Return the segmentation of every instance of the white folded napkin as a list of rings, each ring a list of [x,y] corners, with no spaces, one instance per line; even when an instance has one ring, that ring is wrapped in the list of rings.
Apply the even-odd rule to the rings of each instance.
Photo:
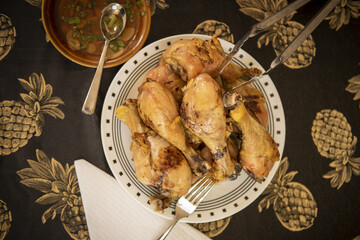
[[[152,213],[144,208],[125,192],[115,178],[96,167],[85,160],[75,160],[75,166],[87,223],[91,240],[122,240],[133,239],[135,240],[158,239],[163,232],[169,225],[171,221]],[[171,232],[167,239],[209,239],[206,235],[185,223],[178,223]]]

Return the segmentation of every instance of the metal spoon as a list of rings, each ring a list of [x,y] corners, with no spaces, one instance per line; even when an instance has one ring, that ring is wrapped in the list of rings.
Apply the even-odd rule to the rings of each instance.
[[[90,115],[94,113],[98,94],[101,78],[102,73],[107,51],[110,41],[116,38],[121,34],[125,27],[126,21],[126,13],[125,8],[120,4],[116,3],[112,3],[105,7],[102,11],[100,22],[100,26],[101,32],[105,40],[105,42],[101,56],[93,79],[89,90],[87,96],[85,100],[82,108],[82,112]]]

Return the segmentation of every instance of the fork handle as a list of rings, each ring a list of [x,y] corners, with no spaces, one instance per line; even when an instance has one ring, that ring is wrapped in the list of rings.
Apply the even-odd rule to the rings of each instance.
[[[170,226],[169,227],[164,233],[158,240],[165,240],[166,238],[172,230],[177,223],[182,217],[179,217],[177,214],[173,219]]]
[[[287,48],[276,57],[271,64],[270,69],[266,72],[268,72],[273,69],[277,66],[281,64],[289,58],[304,41],[313,31],[323,20],[336,6],[340,1],[341,0],[328,0],[328,1],[323,7],[309,22],[290,44]]]
[[[236,44],[233,49],[225,58],[222,63],[220,68],[219,69],[219,74],[223,73],[222,72],[225,68],[230,62],[233,57],[250,37],[253,37],[262,32],[281,19],[289,14],[307,3],[312,0],[298,0],[288,5],[277,12],[268,17],[254,25]]]

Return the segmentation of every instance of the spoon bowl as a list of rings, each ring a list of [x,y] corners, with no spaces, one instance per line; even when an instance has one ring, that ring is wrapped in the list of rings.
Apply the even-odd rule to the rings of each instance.
[[[93,79],[89,90],[87,96],[85,100],[82,108],[82,112],[89,115],[93,114],[95,110],[96,104],[103,68],[105,62],[107,50],[109,45],[110,41],[116,38],[121,34],[125,27],[126,23],[126,13],[125,8],[120,4],[116,3],[112,3],[105,7],[102,11],[100,19],[100,26],[101,32],[105,40],[104,47]]]
[[[101,32],[105,39],[113,40],[114,39],[120,35],[124,29],[126,25],[126,12],[124,7],[120,4],[116,3],[112,3],[103,9],[102,14],[100,20],[100,26]]]

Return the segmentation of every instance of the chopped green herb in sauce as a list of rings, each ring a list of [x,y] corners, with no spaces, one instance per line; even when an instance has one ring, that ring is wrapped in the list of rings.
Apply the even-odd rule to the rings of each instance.
[[[116,2],[123,5],[127,14],[127,22],[124,32],[116,39],[110,42],[110,48],[108,53],[111,58],[110,50],[111,48],[112,54],[121,53],[127,46],[133,38],[136,33],[136,30],[139,26],[140,18],[146,15],[146,12],[143,10],[144,4],[143,0],[58,0],[58,8],[57,17],[60,28],[69,46],[72,50],[76,50],[86,55],[100,56],[103,47],[104,41],[100,28],[100,18],[102,9],[109,4]],[[121,19],[114,15],[104,17],[104,23],[110,31],[115,31],[115,27]]]

